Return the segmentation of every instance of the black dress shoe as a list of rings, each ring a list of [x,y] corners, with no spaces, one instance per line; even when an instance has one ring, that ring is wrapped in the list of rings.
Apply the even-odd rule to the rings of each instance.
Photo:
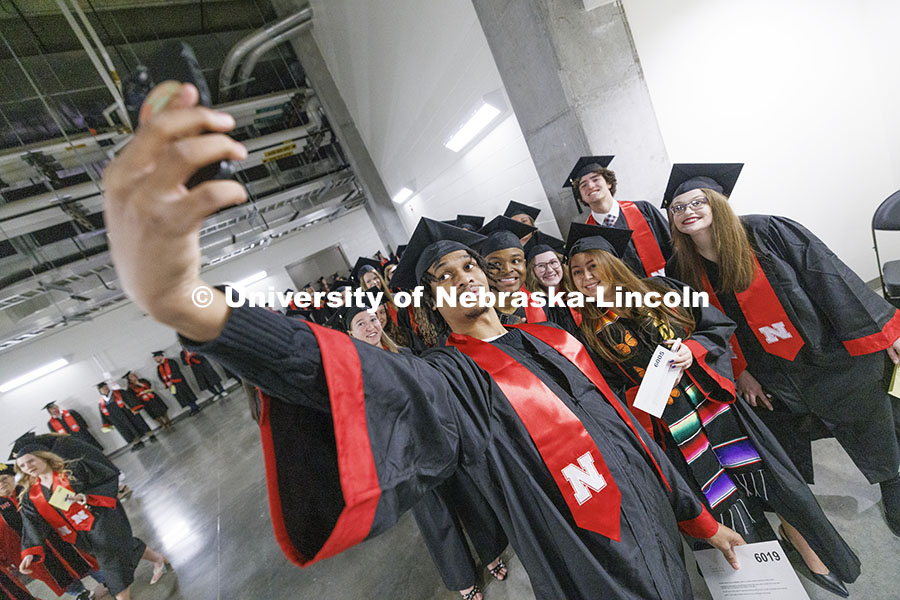
[[[885,512],[885,518],[891,532],[896,536],[900,537],[900,474],[891,480],[880,483],[883,504]]]
[[[805,562],[799,552],[793,545],[785,533],[783,527],[779,527],[779,533],[781,537],[780,542],[787,552],[794,555],[799,564],[792,561],[797,571],[815,584],[832,593],[841,597],[846,598],[850,595],[844,584],[834,572],[830,572],[827,574],[818,574],[813,572],[806,566]]]

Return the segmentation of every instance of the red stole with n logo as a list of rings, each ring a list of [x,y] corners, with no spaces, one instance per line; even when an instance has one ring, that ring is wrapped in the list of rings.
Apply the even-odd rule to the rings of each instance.
[[[735,292],[735,298],[750,328],[765,351],[792,362],[805,343],[800,334],[789,318],[754,254],[754,278],[748,289],[742,292]],[[701,272],[704,288],[710,296],[710,300],[721,310],[721,306],[705,271]],[[738,356],[743,359],[735,339],[732,346]]]

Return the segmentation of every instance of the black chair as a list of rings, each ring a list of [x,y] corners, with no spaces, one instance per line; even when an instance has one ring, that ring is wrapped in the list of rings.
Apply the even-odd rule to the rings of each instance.
[[[893,260],[882,264],[877,245],[876,231],[900,231],[900,191],[897,191],[884,200],[874,213],[872,223],[872,232],[874,247],[878,264],[883,293],[885,298],[900,309],[900,260]]]

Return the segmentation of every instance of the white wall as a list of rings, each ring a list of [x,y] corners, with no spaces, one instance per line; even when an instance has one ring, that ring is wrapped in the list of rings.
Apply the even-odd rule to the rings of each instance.
[[[894,29],[900,20],[900,4],[891,0],[810,0],[738,2],[731,0],[624,0],[624,6],[670,158],[674,162],[746,162],[745,168],[732,197],[737,212],[781,214],[799,220],[826,241],[854,270],[867,280],[877,275],[869,228],[875,207],[900,186],[900,120],[896,108],[900,100]]]
[[[398,211],[410,234],[420,216],[446,220],[461,214],[483,215],[489,219],[500,213],[511,199],[544,209],[538,224],[549,234],[560,235],[515,116],[502,120],[490,134],[458,155],[442,146],[486,95],[503,89],[502,81],[470,0],[444,0],[426,3],[419,0],[374,0],[363,3],[353,0],[313,0],[314,22],[313,33],[334,80],[391,195],[414,179],[417,196]]]
[[[123,446],[124,442],[117,432],[101,434],[96,383],[104,378],[104,370],[117,378],[130,369],[152,381],[157,391],[161,390],[150,353],[163,348],[173,358],[180,349],[176,343],[175,333],[144,315],[134,304],[128,302],[86,323],[66,328],[12,348],[0,354],[0,382],[4,382],[58,358],[66,358],[70,363],[67,367],[0,396],[0,452],[31,427],[41,433],[46,431],[47,413],[40,408],[53,399],[64,407],[77,409],[87,420],[95,435],[108,451]],[[202,277],[211,284],[239,280],[264,269],[269,274],[267,278],[248,287],[248,291],[265,290],[272,285],[277,292],[294,286],[283,266],[335,244],[340,244],[351,263],[360,255],[369,256],[382,249],[379,238],[364,209],[359,208],[330,223],[318,224],[260,250],[248,253],[205,271]],[[181,409],[173,397],[164,395],[172,415]]]
[[[510,199],[542,209],[536,224],[543,232],[559,237],[560,233],[522,133],[514,116],[510,115],[482,140],[462,155],[458,161],[419,191],[399,211],[408,230],[412,231],[419,219],[424,216],[440,220],[454,219],[457,214],[485,215],[489,219],[498,214],[502,214]]]

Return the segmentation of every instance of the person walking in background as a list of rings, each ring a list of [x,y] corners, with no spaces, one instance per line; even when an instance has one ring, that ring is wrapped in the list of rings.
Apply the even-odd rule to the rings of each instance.
[[[213,394],[213,402],[219,397],[223,397],[227,394],[222,386],[220,377],[207,359],[198,353],[189,351],[182,349],[180,356],[183,364],[190,367],[201,391],[206,390]]]
[[[185,379],[178,364],[174,361],[165,357],[164,351],[153,351],[153,356],[154,360],[157,364],[157,374],[159,379],[167,389],[176,399],[182,407],[190,407],[190,415],[192,416],[198,413],[200,409],[197,403],[197,399],[196,395]]]
[[[90,432],[89,426],[81,415],[73,409],[66,410],[62,410],[57,406],[55,402],[51,402],[42,407],[49,412],[51,418],[48,422],[48,429],[52,432],[62,434],[69,434],[102,450],[102,446]]]
[[[157,421],[161,428],[168,429],[171,425],[171,420],[168,415],[168,407],[165,403],[152,389],[151,383],[146,379],[141,378],[134,372],[128,370],[123,377],[125,380],[127,388],[132,392],[150,416]]]

